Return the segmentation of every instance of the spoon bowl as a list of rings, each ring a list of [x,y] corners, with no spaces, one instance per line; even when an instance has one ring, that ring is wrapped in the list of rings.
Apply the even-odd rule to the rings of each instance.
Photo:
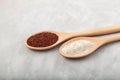
[[[42,31],[34,34],[28,37],[25,41],[25,45],[29,48],[35,50],[46,50],[54,47],[67,39],[71,37],[72,37],[73,34],[69,35],[71,34],[66,32],[59,32],[50,30],[52,31],[48,30],[45,30],[47,31]],[[30,46],[27,42],[29,38],[35,35],[42,33],[43,32],[48,32],[56,34],[58,37],[58,38],[57,42],[52,45],[45,47],[36,47]]]
[[[103,44],[102,40],[101,42],[97,40],[99,39],[98,38],[84,37],[78,37],[73,39],[72,39],[66,42],[60,47],[59,51],[61,55],[67,58],[79,58],[84,57],[92,53],[93,52]],[[93,43],[92,47],[88,50],[90,51],[83,52],[79,54],[69,55],[64,53],[62,50],[65,46],[73,42],[77,41],[78,40],[86,40],[91,42],[92,43]]]

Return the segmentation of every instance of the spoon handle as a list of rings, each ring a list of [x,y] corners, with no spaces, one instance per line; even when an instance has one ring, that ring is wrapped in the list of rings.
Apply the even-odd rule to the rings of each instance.
[[[75,37],[80,36],[94,36],[108,34],[113,33],[120,32],[120,25],[116,25],[112,26],[109,26],[95,29],[91,30],[84,31],[80,32],[74,34]]]
[[[120,41],[120,34],[116,35],[113,35],[109,37],[101,38],[100,37],[100,41],[104,42],[102,43],[104,44],[117,41]]]

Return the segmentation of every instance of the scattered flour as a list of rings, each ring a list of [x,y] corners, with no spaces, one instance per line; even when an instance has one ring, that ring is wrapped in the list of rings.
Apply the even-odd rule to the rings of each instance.
[[[87,52],[88,51],[93,47],[94,43],[90,41],[86,40],[76,40],[78,41],[74,41],[71,43],[66,45],[62,48],[62,52],[67,55],[76,55]]]

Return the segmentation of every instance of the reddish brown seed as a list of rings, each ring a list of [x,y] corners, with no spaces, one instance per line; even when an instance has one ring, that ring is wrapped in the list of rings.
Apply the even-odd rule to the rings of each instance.
[[[58,37],[55,33],[47,32],[43,32],[32,36],[27,40],[27,44],[30,46],[35,47],[46,47],[52,45],[57,42],[58,38]]]

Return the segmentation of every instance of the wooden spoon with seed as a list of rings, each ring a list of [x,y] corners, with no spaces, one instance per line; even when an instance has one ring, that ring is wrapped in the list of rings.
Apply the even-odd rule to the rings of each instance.
[[[28,37],[25,41],[25,45],[29,48],[35,50],[45,50],[50,49],[56,46],[62,42],[75,37],[80,37],[91,36],[95,36],[100,35],[113,33],[118,32],[120,32],[120,25],[117,25],[113,26],[109,26],[95,29],[83,31],[82,32],[72,33],[63,32],[51,31],[42,31],[34,34]],[[34,36],[43,32],[49,32],[57,35],[58,36],[58,40],[53,44],[45,47],[36,47],[32,46],[27,43],[28,39],[32,36]],[[44,42],[44,43],[48,43],[46,42],[48,41]]]
[[[89,37],[78,37],[70,40],[66,42],[60,47],[59,51],[61,55],[67,58],[81,58],[87,56],[91,54],[95,51],[100,47],[104,45],[105,44],[110,43],[115,41],[119,41],[120,39],[120,35],[115,35],[113,36],[101,38]],[[78,54],[74,53],[70,54],[68,53],[66,54],[63,50],[63,48],[67,45],[76,41],[78,41],[79,40],[86,40],[91,42],[92,43],[94,44],[87,50],[81,53],[82,52],[76,53]],[[72,51],[72,48],[71,49]]]

